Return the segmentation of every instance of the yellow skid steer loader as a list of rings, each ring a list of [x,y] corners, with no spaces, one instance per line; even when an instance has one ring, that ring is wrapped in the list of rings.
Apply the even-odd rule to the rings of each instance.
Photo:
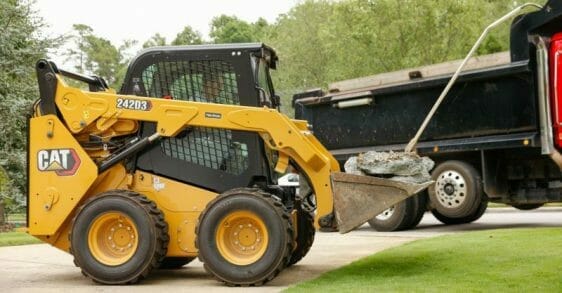
[[[430,184],[408,184],[377,178],[340,173],[339,163],[314,137],[306,121],[292,120],[279,112],[279,97],[275,95],[269,72],[276,65],[277,57],[272,49],[262,44],[237,44],[208,46],[163,47],[146,50],[132,61],[119,94],[110,89],[102,78],[77,74],[58,69],[54,63],[41,59],[36,65],[40,94],[29,123],[28,166],[29,170],[28,219],[29,233],[71,254],[85,275],[98,282],[106,284],[131,284],[147,276],[152,269],[180,267],[197,257],[203,262],[206,270],[219,280],[230,285],[260,285],[274,278],[282,269],[299,261],[308,251],[313,242],[315,228],[337,228],[342,234],[349,231],[396,203],[424,189]],[[290,166],[309,182],[312,192],[303,196],[277,184],[277,180]]]

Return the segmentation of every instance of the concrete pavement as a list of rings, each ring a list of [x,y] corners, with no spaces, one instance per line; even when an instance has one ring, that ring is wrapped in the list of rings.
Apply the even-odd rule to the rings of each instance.
[[[373,253],[418,239],[453,233],[476,230],[529,227],[547,227],[562,226],[562,208],[544,208],[533,211],[519,211],[512,208],[503,208],[499,209],[491,209],[478,221],[471,224],[452,226],[444,226],[428,213],[416,230],[385,233],[375,232],[366,225],[346,235],[335,233],[318,233],[311,251],[300,263],[283,271],[278,277],[264,287],[254,288],[232,288],[224,286],[205,272],[200,262],[196,261],[179,270],[156,271],[138,286],[101,286],[82,276],[79,269],[74,267],[71,256],[50,246],[41,244],[11,247],[0,247],[0,292],[28,292],[32,291],[51,292],[69,291],[104,292],[118,291],[153,292],[159,290],[219,292],[244,291],[277,292],[297,283],[314,278],[325,272],[336,268]]]
[[[285,270],[275,279],[264,287],[254,288],[232,288],[224,286],[205,272],[200,262],[196,261],[179,270],[164,270],[155,272],[138,286],[101,286],[82,276],[79,269],[74,266],[71,256],[48,245],[42,244],[0,248],[0,292],[27,292],[31,291],[54,292],[76,290],[90,292],[120,291],[151,292],[162,290],[220,292],[232,292],[232,290],[263,292],[277,292],[293,284],[314,278],[325,272],[336,268],[373,253],[417,239],[417,237],[397,236],[376,237],[372,231],[355,231],[343,236],[337,233],[318,233],[311,251],[301,262]]]

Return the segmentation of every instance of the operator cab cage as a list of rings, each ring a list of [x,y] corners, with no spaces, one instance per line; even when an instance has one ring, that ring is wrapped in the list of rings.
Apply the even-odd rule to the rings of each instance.
[[[144,50],[130,63],[120,94],[132,95],[197,102],[273,108],[279,107],[279,98],[275,95],[269,71],[276,68],[277,56],[272,48],[260,43],[249,44],[223,44],[163,47],[155,47]],[[137,157],[135,168],[162,176],[217,192],[223,192],[241,185],[252,186],[258,181],[273,184],[276,180],[272,164],[264,157],[266,153],[261,140],[257,133],[200,127],[192,127],[176,137],[164,138],[157,144]],[[140,136],[145,137],[155,132],[155,124],[144,122],[141,127]]]
[[[279,106],[279,99],[275,94],[269,71],[276,68],[278,57],[273,49],[261,43],[244,43],[242,44],[223,44],[155,47],[144,50],[131,61],[123,84],[119,93],[170,99],[211,102],[225,104],[252,106],[266,106],[274,108]]]

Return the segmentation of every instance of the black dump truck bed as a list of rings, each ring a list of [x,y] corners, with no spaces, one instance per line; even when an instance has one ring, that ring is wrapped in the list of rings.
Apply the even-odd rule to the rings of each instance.
[[[479,147],[493,148],[504,147],[511,142],[520,146],[523,138],[535,142],[538,129],[534,74],[527,61],[520,61],[489,68],[472,70],[462,74],[421,137],[421,148],[432,148],[436,147],[461,149]],[[438,76],[409,81],[384,87],[363,88],[359,91],[351,90],[328,94],[321,97],[309,97],[296,100],[295,107],[296,118],[308,120],[313,127],[314,133],[324,145],[338,155],[348,155],[360,152],[363,148],[374,149],[401,149],[413,137],[438,96],[451,76]],[[338,103],[352,99],[371,99],[369,104],[340,108]]]
[[[507,60],[496,62],[503,56],[491,56],[487,62],[492,67],[474,69],[463,72],[421,137],[418,151],[424,153],[427,148],[439,147],[443,151],[449,149],[454,151],[484,148],[505,148],[512,144],[529,147],[540,146],[539,135],[540,130],[537,91],[536,45],[534,39],[541,37],[548,38],[562,30],[562,2],[551,0],[541,10],[517,17],[511,25],[510,51]],[[331,87],[327,94],[319,90],[298,94],[293,97],[296,118],[308,120],[315,134],[326,147],[341,158],[368,149],[401,149],[412,138],[452,74],[443,74],[435,76],[424,76],[418,68],[399,72],[407,78],[397,78],[402,82],[391,82],[385,86],[386,79],[381,77],[378,83],[347,82],[355,86]],[[342,101],[358,101],[353,107],[338,107]],[[431,65],[433,69],[439,69],[441,65]]]

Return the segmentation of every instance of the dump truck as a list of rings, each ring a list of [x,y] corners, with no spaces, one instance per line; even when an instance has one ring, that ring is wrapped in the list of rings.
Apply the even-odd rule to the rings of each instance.
[[[48,60],[39,60],[36,65],[40,97],[34,105],[28,128],[28,233],[74,256],[74,261],[84,275],[102,284],[134,284],[158,268],[178,268],[198,257],[208,272],[225,284],[243,286],[260,285],[272,279],[283,269],[298,262],[307,254],[314,240],[315,229],[322,227],[336,228],[344,234],[389,207],[426,188],[431,182],[416,184],[394,182],[386,179],[340,173],[339,164],[310,131],[306,121],[290,119],[276,110],[280,105],[270,77],[270,69],[276,69],[277,55],[273,49],[263,44],[233,44],[150,48],[140,53],[131,63],[119,93],[109,88],[103,78],[64,71]],[[298,197],[293,188],[285,188],[276,181],[289,167],[300,172],[312,189],[308,199]]]
[[[507,204],[522,210],[538,208],[547,203],[562,201],[562,180],[560,152],[562,146],[562,80],[558,73],[562,70],[562,2],[551,0],[540,10],[520,15],[513,19],[510,34],[510,51],[476,58],[469,62],[430,121],[416,148],[418,154],[428,156],[437,163],[431,177],[437,182],[426,191],[389,209],[368,222],[378,231],[392,231],[413,228],[419,223],[425,211],[429,209],[437,219],[446,224],[470,223],[481,217],[490,202]],[[315,136],[336,158],[342,166],[351,157],[367,151],[402,151],[416,132],[461,61],[450,62],[337,82],[330,84],[328,90],[316,89],[297,94],[293,98],[296,118],[309,121]]]

